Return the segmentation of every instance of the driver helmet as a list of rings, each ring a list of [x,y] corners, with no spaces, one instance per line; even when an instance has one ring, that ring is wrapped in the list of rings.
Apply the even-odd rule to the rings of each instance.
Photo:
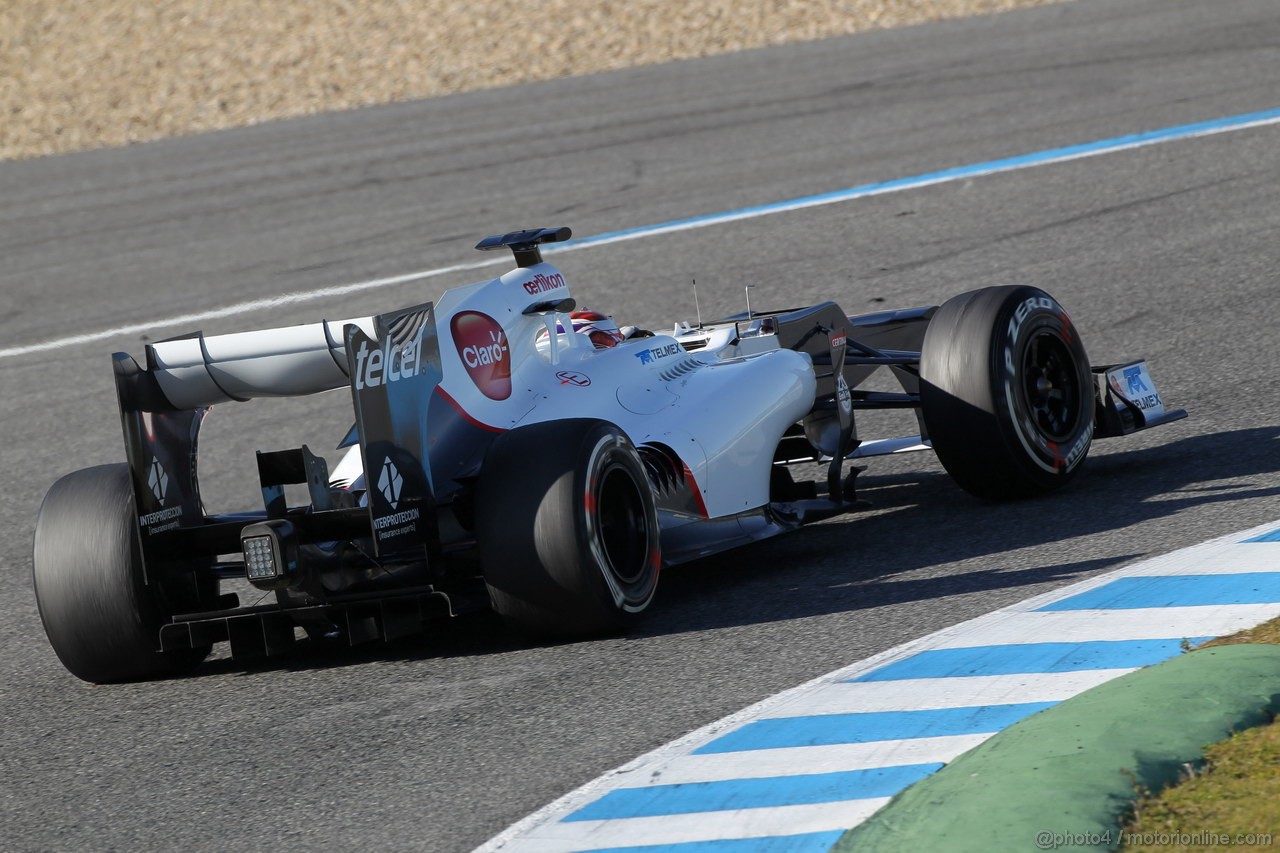
[[[596,348],[609,348],[614,347],[623,340],[623,336],[616,322],[610,317],[590,309],[572,312],[571,319],[574,332],[588,336]]]
[[[610,317],[599,312],[590,310],[573,311],[570,318],[573,331],[588,337],[597,349],[614,347],[624,339],[617,323]],[[537,347],[541,350],[549,348],[548,333],[544,330],[538,334]],[[556,327],[557,334],[564,334],[566,330],[561,320]]]

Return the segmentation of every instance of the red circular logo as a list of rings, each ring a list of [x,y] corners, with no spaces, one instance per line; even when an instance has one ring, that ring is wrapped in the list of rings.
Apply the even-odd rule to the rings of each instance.
[[[506,335],[500,324],[488,315],[473,311],[466,311],[456,314],[451,321],[451,332],[458,354],[472,381],[483,394],[493,400],[505,400],[510,396],[512,388],[511,377],[510,350]]]

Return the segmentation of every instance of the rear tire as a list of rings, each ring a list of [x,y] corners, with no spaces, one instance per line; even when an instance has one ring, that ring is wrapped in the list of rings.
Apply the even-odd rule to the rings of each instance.
[[[122,463],[79,470],[59,479],[46,495],[37,518],[33,552],[33,577],[40,618],[56,654],[70,673],[87,682],[106,683],[170,677],[189,671],[208,655],[210,647],[159,652],[159,629],[170,620],[156,587],[145,585],[129,469]]]
[[[567,419],[524,426],[498,437],[487,452],[477,488],[476,522],[482,568],[493,608],[514,628],[540,636],[575,638],[616,632],[629,626],[652,602],[661,563],[658,521],[653,495],[639,455],[623,431],[609,422],[587,419]]]
[[[1034,496],[1057,490],[1071,480],[1087,455],[1094,430],[1094,389],[1087,355],[1066,311],[1044,291],[1026,285],[983,288],[956,296],[942,306],[930,322],[923,342],[920,367],[922,416],[933,447],[946,470],[962,488],[984,499],[1003,500]]]

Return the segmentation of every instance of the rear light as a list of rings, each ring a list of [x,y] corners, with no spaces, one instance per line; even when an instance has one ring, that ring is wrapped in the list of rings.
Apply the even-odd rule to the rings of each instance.
[[[261,589],[278,589],[289,585],[296,575],[298,566],[296,533],[292,524],[284,520],[269,520],[248,525],[242,529],[241,540],[246,579],[254,586]]]

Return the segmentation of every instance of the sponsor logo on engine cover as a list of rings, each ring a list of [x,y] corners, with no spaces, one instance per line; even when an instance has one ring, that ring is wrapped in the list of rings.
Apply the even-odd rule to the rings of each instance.
[[[641,363],[647,365],[663,359],[668,358],[683,352],[683,348],[677,343],[673,343],[662,346],[645,349],[634,354],[639,359]]]
[[[494,400],[505,400],[510,396],[512,388],[511,378],[510,349],[505,332],[497,321],[485,314],[473,310],[457,313],[451,320],[451,331],[458,354],[474,384],[486,396]]]
[[[367,341],[362,341],[356,355],[355,388],[360,390],[414,377],[424,370],[422,346],[425,329],[423,325],[414,338],[402,345],[393,343],[390,336],[381,347],[370,348]]]
[[[531,296],[565,287],[565,282],[562,274],[556,273],[549,275],[538,273],[529,280],[523,283],[523,287]]]
[[[559,380],[561,385],[570,385],[578,387],[585,387],[591,385],[591,379],[584,374],[573,371],[561,371],[556,374]]]

